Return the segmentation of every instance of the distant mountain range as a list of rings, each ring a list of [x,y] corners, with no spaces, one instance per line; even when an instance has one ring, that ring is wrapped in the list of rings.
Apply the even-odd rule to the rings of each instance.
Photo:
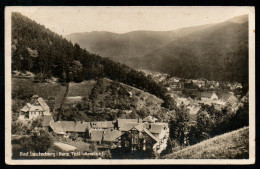
[[[126,64],[134,68],[156,71],[167,73],[173,76],[177,76],[187,78],[205,78],[213,80],[234,81],[239,81],[243,83],[248,83],[248,15],[243,15],[228,20],[224,22],[213,24],[184,28],[172,31],[164,31],[160,32],[152,31],[136,31],[122,34],[118,34],[109,32],[101,32],[79,33],[70,34],[66,38],[70,40],[74,43],[78,43],[82,47],[90,51],[112,59],[119,62]]]
[[[172,31],[148,31],[142,30],[138,31],[134,31],[127,33],[121,34],[109,32],[101,31],[97,31],[81,33],[75,33],[67,35],[66,38],[74,43],[78,43],[82,47],[89,51],[114,60],[119,62],[124,63],[130,66],[135,67],[135,59],[142,57],[146,54],[150,53],[153,50],[161,47],[165,45],[173,40],[177,39],[186,35],[188,35],[198,30],[201,30],[210,26],[211,25],[202,25],[204,26],[189,27],[176,30]]]

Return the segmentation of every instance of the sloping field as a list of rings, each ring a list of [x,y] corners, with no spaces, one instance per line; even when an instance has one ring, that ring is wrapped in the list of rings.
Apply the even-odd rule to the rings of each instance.
[[[37,95],[43,98],[47,103],[50,107],[54,107],[55,102],[56,98],[57,97],[65,90],[66,86],[62,86],[62,85],[58,83],[54,84],[50,83],[35,83],[30,79],[12,78],[12,92],[14,92],[21,89],[22,88],[27,88],[34,94],[32,95]]]
[[[184,149],[171,154],[169,154],[164,157],[166,159],[245,159],[249,158],[249,127],[245,127],[238,130],[233,131],[207,140]]]
[[[35,83],[30,79],[24,79],[16,78],[12,78],[12,91],[20,90],[18,89],[20,88],[24,88],[28,87],[33,93],[39,95],[39,96],[45,98],[43,99],[47,99],[50,97],[55,97],[60,92],[61,88],[65,87],[58,83],[54,84],[48,83]]]
[[[96,83],[96,81],[94,80],[90,80],[88,81],[84,81],[80,83],[76,83],[72,82],[69,84],[69,90],[68,97],[81,96],[88,96],[90,95],[93,88]]]

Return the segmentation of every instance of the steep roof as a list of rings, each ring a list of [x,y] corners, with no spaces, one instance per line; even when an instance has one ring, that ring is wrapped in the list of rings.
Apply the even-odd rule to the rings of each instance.
[[[218,93],[219,97],[219,99],[226,101],[232,104],[232,105],[238,102],[239,101],[234,95],[234,94],[227,91],[223,91]]]
[[[29,103],[26,104],[29,108],[33,106]]]
[[[27,103],[22,109],[19,109],[24,112],[28,112],[30,109],[30,108]]]
[[[221,99],[227,101],[229,98],[229,96],[230,98],[233,94],[228,91],[222,91],[218,92],[219,99]]]
[[[154,136],[150,131],[145,128],[142,130],[147,134],[157,142],[159,142],[159,139]]]
[[[49,109],[49,107],[44,100],[40,97],[32,104],[28,103],[21,109],[20,110],[25,112],[30,111],[48,111]],[[37,98],[38,96],[36,95],[34,96],[33,97],[33,98]],[[38,102],[40,104],[34,104]]]
[[[122,127],[123,124],[126,123],[138,123],[138,119],[117,119],[118,126],[119,128]]]
[[[86,129],[90,128],[89,122],[82,122],[66,121],[60,121],[56,122],[50,122],[50,126],[53,130],[53,131],[58,133],[59,132],[85,132],[86,130]]]
[[[128,131],[135,127],[136,126],[140,124],[141,123],[135,123],[132,122],[128,123],[123,123],[119,129],[121,131]]]
[[[201,97],[205,97],[208,98],[212,97],[213,94],[215,94],[215,92],[209,91],[204,91],[206,92],[201,92]]]
[[[45,127],[51,126],[50,125],[50,123],[53,119],[51,115],[46,115],[48,116],[43,116],[42,126]]]
[[[38,100],[39,103],[45,111],[49,110],[49,107],[43,99],[42,97],[39,97]]]
[[[134,127],[135,128],[139,131],[143,131],[143,130],[145,127],[146,126],[142,123]]]
[[[64,132],[61,124],[60,121],[56,122],[52,121],[54,122],[50,122],[50,126],[55,133],[62,134],[66,134]]]
[[[118,130],[105,129],[104,132],[104,136],[103,140],[106,141],[113,141],[111,142],[116,141],[116,139],[122,135],[122,132]]]
[[[161,132],[165,126],[164,124],[158,124],[154,123],[156,124],[145,124],[147,129],[152,133],[156,133],[157,134],[161,133]]]
[[[97,122],[91,122],[90,124],[92,128],[113,128],[114,126],[113,121],[99,121]]]
[[[60,121],[61,124],[64,131],[67,132],[67,131],[70,132],[85,132],[86,130],[86,129],[90,128],[90,126],[89,122],[82,122],[66,121]]]
[[[101,130],[92,130],[91,133],[91,141],[102,141],[103,136],[103,132],[105,131]]]

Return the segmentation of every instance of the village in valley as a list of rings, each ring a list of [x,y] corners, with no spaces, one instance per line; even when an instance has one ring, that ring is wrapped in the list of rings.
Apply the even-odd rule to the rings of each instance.
[[[40,121],[41,125],[34,128],[30,131],[38,134],[40,130],[44,130],[54,136],[55,140],[54,145],[60,148],[61,151],[70,152],[74,155],[78,148],[72,144],[80,141],[80,142],[87,145],[93,145],[97,148],[93,148],[94,156],[103,156],[96,153],[100,152],[118,150],[120,151],[127,150],[131,152],[140,151],[144,151],[151,145],[149,152],[151,150],[158,155],[167,148],[167,144],[169,137],[169,119],[159,120],[153,116],[149,115],[144,118],[118,118],[112,121],[93,121],[87,122],[83,120],[81,121],[54,121],[53,111],[48,105],[43,98],[37,95],[33,95],[30,101],[21,107],[17,121],[21,122],[24,124],[28,125],[33,121]],[[235,113],[248,99],[248,95],[241,96],[243,87],[242,87],[241,83],[233,83],[227,82],[223,83],[215,81],[199,80],[170,77],[167,74],[155,73],[147,75],[151,77],[157,82],[165,86],[169,95],[171,96],[176,103],[176,107],[185,107],[191,117],[191,120],[196,121],[196,114],[200,111],[202,105],[214,106],[214,108],[220,111],[224,108],[228,108]],[[21,74],[15,74],[15,77],[22,78],[27,77]],[[127,96],[132,98],[132,93]],[[12,138],[16,139],[15,134]],[[85,153],[82,151],[81,155]],[[47,81],[46,83],[52,83]]]
[[[167,140],[169,136],[169,128],[167,123],[157,121],[159,120],[151,116],[147,116],[146,118],[142,119],[141,118],[135,119],[117,119],[113,121],[95,121],[91,122],[79,121],[54,121],[50,108],[43,99],[43,98],[36,95],[32,96],[32,103],[27,103],[21,110],[18,120],[26,123],[27,122],[41,119],[42,127],[45,131],[50,132],[58,138],[70,139],[75,141],[81,138],[88,142],[93,143],[104,149],[127,148],[131,149],[131,151],[142,150],[146,150],[148,142],[152,144],[152,149],[157,153],[160,153],[166,148],[167,144]],[[76,150],[76,147],[67,145],[63,143],[56,142],[55,145],[66,151],[72,151]],[[35,127],[32,132],[38,132],[39,128]]]
[[[77,33],[64,36],[56,33],[32,19],[18,12],[12,12],[11,75],[11,112],[6,112],[11,118],[11,152],[13,160],[22,159],[249,159],[249,114],[248,47],[248,15],[237,16],[220,23],[180,29],[172,31],[134,31],[123,34],[96,31],[84,33]]]
[[[180,107],[181,105],[186,107],[189,110],[190,114],[195,115],[200,109],[201,105],[210,105],[208,106],[214,105],[215,109],[220,110],[225,107],[229,107],[232,111],[236,111],[248,98],[248,93],[243,92],[243,87],[241,83],[237,82],[224,82],[212,81],[205,79],[187,79],[175,77],[170,77],[168,74],[156,72],[151,73],[151,72],[144,71],[147,75],[152,77],[157,83],[161,84],[166,87],[168,93],[175,101],[177,106]]]

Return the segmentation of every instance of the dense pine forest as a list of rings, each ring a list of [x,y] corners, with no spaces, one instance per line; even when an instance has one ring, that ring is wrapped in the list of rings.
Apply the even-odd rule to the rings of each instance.
[[[144,73],[138,71],[130,68],[126,65],[114,62],[109,59],[93,54],[82,48],[77,44],[73,44],[61,36],[53,32],[41,25],[24,16],[19,13],[12,13],[12,70],[25,71],[29,71],[36,74],[36,79],[41,82],[52,76],[59,78],[60,82],[80,82],[84,80],[95,79],[106,77],[141,89],[157,96],[165,100],[167,98],[165,95],[165,89],[154,82],[152,78],[146,77]]]

